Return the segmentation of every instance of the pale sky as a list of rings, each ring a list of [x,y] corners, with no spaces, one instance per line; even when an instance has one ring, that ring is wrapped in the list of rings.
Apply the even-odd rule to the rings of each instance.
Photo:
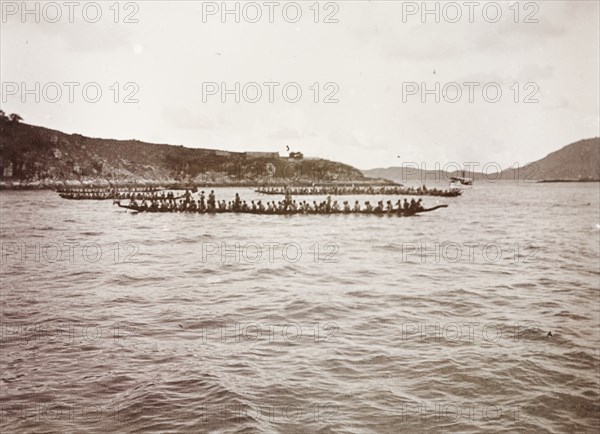
[[[530,162],[575,141],[600,135],[599,106],[599,3],[595,1],[537,1],[525,11],[523,3],[498,1],[502,15],[495,24],[493,9],[484,18],[482,4],[474,9],[472,24],[466,2],[457,2],[463,15],[456,23],[445,22],[457,13],[442,2],[427,2],[433,8],[439,3],[440,23],[432,16],[408,15],[412,6],[421,7],[422,2],[358,1],[320,2],[319,24],[314,22],[314,1],[300,2],[303,15],[295,24],[292,6],[284,19],[282,2],[274,8],[273,23],[269,23],[269,6],[256,2],[264,16],[258,23],[235,22],[235,16],[206,15],[212,2],[170,1],[121,2],[117,24],[111,2],[102,2],[102,15],[95,24],[84,20],[82,2],[73,10],[73,23],[69,22],[69,7],[58,1],[62,16],[55,24],[56,10],[41,4],[39,24],[33,14],[21,17],[21,2],[2,2],[1,53],[2,110],[20,113],[27,123],[94,137],[141,140],[150,142],[238,151],[278,151],[285,155],[287,146],[308,156],[328,158],[366,169],[416,162],[432,169],[436,162],[495,162],[503,167]],[[235,84],[260,83],[264,94],[258,103],[222,101],[219,93],[203,102],[203,82]],[[403,83],[426,83],[431,88],[459,82],[464,93],[459,103],[435,102],[433,95],[423,104],[420,94],[403,96]],[[324,89],[325,83],[336,83],[338,104],[314,103],[312,85],[319,82],[321,101],[334,87]],[[284,101],[281,89],[285,83],[297,83],[304,93],[297,104]],[[81,90],[84,84],[95,82],[103,90],[98,103],[85,102]],[[498,103],[485,102],[481,91],[485,83],[496,83],[503,93]],[[33,90],[40,82],[40,102],[35,102],[33,93],[22,103],[22,84]],[[123,88],[128,81],[138,85],[137,102],[128,104],[122,101],[135,87]],[[51,82],[59,83],[63,94],[58,103],[49,101],[56,97]],[[479,83],[471,104],[465,82]],[[73,102],[69,102],[67,82],[77,82]],[[270,103],[267,82],[280,82]],[[112,85],[120,82],[119,102],[115,103]],[[522,101],[531,93],[540,102],[527,104]],[[514,102],[514,82],[519,83],[519,103]],[[246,6],[246,17],[253,19],[257,9]],[[338,23],[322,23],[331,12]],[[94,8],[88,8],[86,18],[94,20]],[[138,23],[123,23],[129,13]],[[526,17],[539,22],[524,23]],[[27,2],[33,11],[36,2]],[[41,94],[46,85],[47,99]]]

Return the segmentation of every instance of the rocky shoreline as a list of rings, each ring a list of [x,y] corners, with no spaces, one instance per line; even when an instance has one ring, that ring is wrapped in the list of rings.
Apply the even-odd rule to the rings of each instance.
[[[367,177],[358,169],[340,162],[305,156],[298,152],[291,152],[285,157],[276,152],[233,152],[203,148],[188,148],[174,145],[147,143],[136,140],[117,140],[86,137],[79,134],[68,134],[55,130],[5,119],[0,121],[0,190],[55,189],[69,187],[161,187],[165,186],[204,187],[236,187],[328,185],[356,185],[388,184],[392,181]]]
[[[59,190],[73,188],[108,188],[129,189],[154,188],[176,190],[199,188],[223,188],[230,187],[257,188],[272,187],[276,188],[289,187],[309,187],[315,185],[321,187],[348,186],[352,185],[365,187],[396,186],[401,185],[386,180],[378,179],[362,180],[364,181],[318,183],[304,182],[287,183],[279,180],[271,182],[250,181],[230,182],[203,182],[168,180],[120,181],[110,181],[103,179],[88,179],[84,180],[54,180],[32,181],[0,181],[0,190]]]

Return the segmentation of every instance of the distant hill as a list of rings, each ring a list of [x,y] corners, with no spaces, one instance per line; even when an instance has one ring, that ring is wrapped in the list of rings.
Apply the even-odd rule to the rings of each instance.
[[[523,170],[508,169],[502,172],[502,179],[533,179],[543,181],[600,181],[600,138],[591,138],[593,139],[582,140],[564,147],[531,164],[530,167]]]
[[[501,172],[499,179],[513,181],[517,179],[525,181],[600,181],[600,137],[576,142],[548,155],[542,159],[525,165],[519,169],[506,169]],[[391,180],[395,182],[406,183],[448,182],[452,176],[459,176],[463,174],[458,171],[448,172],[432,170],[421,170],[414,167],[390,167],[373,169],[362,171],[367,176]],[[475,180],[490,179],[496,176],[495,168],[490,166],[487,178],[481,172],[468,172],[464,175]]]
[[[124,141],[84,137],[78,134],[66,134],[58,131],[23,123],[11,122],[3,117],[0,121],[0,186],[6,188],[18,186],[55,186],[63,183],[124,184],[185,183],[192,185],[255,185],[265,183],[283,184],[340,183],[372,183],[377,181],[365,177],[358,169],[341,163],[320,159],[288,158],[280,157],[278,153],[247,152],[243,153],[146,143],[135,140]]]

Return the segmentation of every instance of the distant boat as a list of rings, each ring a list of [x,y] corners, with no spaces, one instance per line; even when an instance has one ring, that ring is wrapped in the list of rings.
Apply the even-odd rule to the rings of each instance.
[[[469,187],[473,186],[473,180],[474,179],[465,177],[465,172],[463,171],[461,177],[455,176],[450,178],[450,188],[453,189],[462,189],[466,187]]]

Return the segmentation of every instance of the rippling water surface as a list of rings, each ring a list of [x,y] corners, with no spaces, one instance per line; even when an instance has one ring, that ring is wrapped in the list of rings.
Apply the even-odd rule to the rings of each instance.
[[[413,218],[361,216],[294,216],[133,214],[108,202],[63,201],[54,192],[2,192],[2,247],[0,429],[4,432],[328,432],[377,433],[416,432],[597,432],[599,421],[599,278],[599,184],[481,184],[456,199],[424,198],[426,207],[445,202],[451,207]],[[219,189],[216,197],[232,200],[235,190]],[[250,190],[242,190],[245,200],[259,197]]]

